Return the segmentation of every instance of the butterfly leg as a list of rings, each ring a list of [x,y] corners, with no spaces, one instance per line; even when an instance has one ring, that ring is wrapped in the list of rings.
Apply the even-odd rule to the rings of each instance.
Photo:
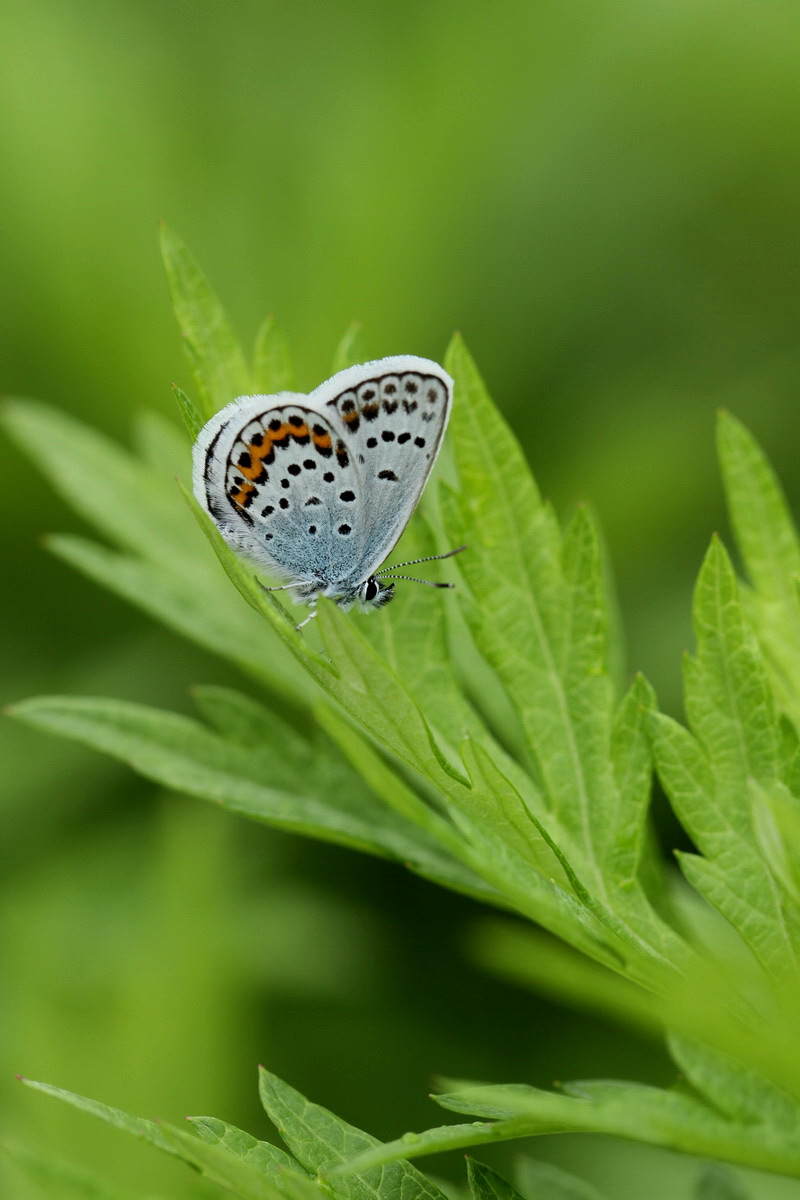
[[[295,631],[299,631],[312,620],[317,616],[316,601],[316,596],[313,602],[312,610],[308,616],[295,627]]]

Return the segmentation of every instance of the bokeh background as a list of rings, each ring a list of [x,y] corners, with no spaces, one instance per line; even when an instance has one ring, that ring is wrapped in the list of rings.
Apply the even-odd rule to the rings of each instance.
[[[48,400],[125,441],[142,406],[173,416],[170,381],[189,385],[155,242],[161,216],[185,237],[248,341],[267,310],[275,312],[291,338],[303,386],[327,376],[334,346],[353,318],[363,318],[368,352],[441,356],[452,329],[460,328],[525,446],[542,488],[561,510],[589,498],[604,525],[628,634],[629,664],[648,673],[669,711],[680,712],[680,652],[690,645],[689,592],[710,532],[727,528],[713,446],[714,410],[727,405],[760,437],[797,501],[800,257],[800,12],[791,0],[507,0],[491,5],[479,0],[9,0],[0,10],[0,170],[2,174],[0,371],[4,391]],[[260,1132],[254,1068],[262,1060],[308,1094],[381,1137],[439,1122],[426,1096],[432,1073],[533,1082],[603,1073],[668,1083],[672,1070],[658,1049],[485,977],[469,963],[469,931],[479,909],[382,864],[259,829],[155,789],[99,757],[5,722],[2,732],[2,994],[0,1099],[10,1137],[176,1198],[189,1186],[181,1168],[15,1084],[17,1070],[149,1116],[210,1112]],[[3,692],[8,700],[45,691],[113,695],[189,711],[188,686],[232,679],[225,668],[49,559],[37,541],[44,531],[80,528],[32,467],[3,441]],[[626,1199],[678,1197],[697,1165],[641,1146],[574,1138],[541,1140],[531,1148]],[[783,1183],[750,1178],[756,1197],[789,1196]],[[11,1172],[2,1194],[27,1199],[38,1194]],[[427,1164],[458,1179],[458,1159]]]

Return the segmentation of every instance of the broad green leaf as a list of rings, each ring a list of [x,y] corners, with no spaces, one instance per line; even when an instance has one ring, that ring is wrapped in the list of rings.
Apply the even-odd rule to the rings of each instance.
[[[370,1148],[380,1145],[377,1140],[318,1105],[314,1104],[272,1074],[262,1068],[260,1072],[260,1094],[265,1109],[291,1151],[307,1170],[315,1174],[324,1171],[327,1175],[332,1168]],[[373,1200],[400,1197],[404,1200],[445,1200],[444,1194],[430,1181],[408,1162],[396,1161],[384,1170],[357,1172],[336,1181],[336,1195],[345,1200]]]
[[[519,1192],[509,1183],[493,1170],[467,1156],[467,1176],[474,1200],[524,1200]]]
[[[231,400],[250,391],[250,377],[241,348],[232,330],[222,307],[197,263],[184,244],[172,230],[161,224],[161,248],[172,297],[173,307],[189,362],[198,387],[203,415],[207,419]]]
[[[601,1193],[588,1183],[552,1164],[525,1157],[517,1161],[515,1176],[521,1190],[528,1200],[605,1200]]]
[[[354,321],[343,336],[335,352],[332,364],[332,374],[351,366],[361,363],[369,359],[364,345],[362,325],[360,321]]]
[[[23,1079],[26,1086],[42,1092],[90,1114],[123,1131],[164,1151],[169,1154],[181,1157],[174,1145],[166,1136],[160,1123],[150,1120],[134,1116],[96,1101],[46,1083]]]
[[[271,395],[284,391],[296,391],[295,373],[286,336],[274,317],[270,314],[262,324],[256,337],[253,372],[253,393]]]

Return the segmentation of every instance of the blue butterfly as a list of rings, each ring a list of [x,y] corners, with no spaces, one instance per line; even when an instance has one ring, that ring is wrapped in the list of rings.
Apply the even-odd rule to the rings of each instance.
[[[313,617],[320,594],[343,607],[381,608],[392,599],[394,584],[381,579],[411,578],[391,574],[396,568],[378,570],[401,536],[419,500],[440,449],[450,414],[453,380],[436,362],[413,356],[394,356],[346,368],[306,395],[288,392],[238,397],[211,418],[199,434],[193,449],[193,492],[229,544],[274,577],[285,581],[278,590],[293,589],[295,602],[311,605],[312,613],[297,629]],[[413,562],[449,557],[465,547]]]

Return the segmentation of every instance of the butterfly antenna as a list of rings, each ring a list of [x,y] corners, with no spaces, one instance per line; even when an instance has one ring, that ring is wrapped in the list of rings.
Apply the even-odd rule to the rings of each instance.
[[[382,575],[387,571],[393,571],[400,568],[425,562],[446,559],[462,552],[469,548],[465,544],[459,547],[442,554],[431,555],[397,564],[384,568],[374,573],[374,577],[378,577]],[[412,580],[418,582],[427,582],[429,581]],[[445,586],[443,585],[434,585],[437,586]]]
[[[394,580],[403,580],[415,582],[437,588],[447,588],[451,589],[455,587],[454,583],[444,582],[437,582],[410,577],[403,575],[386,575],[382,578]]]

